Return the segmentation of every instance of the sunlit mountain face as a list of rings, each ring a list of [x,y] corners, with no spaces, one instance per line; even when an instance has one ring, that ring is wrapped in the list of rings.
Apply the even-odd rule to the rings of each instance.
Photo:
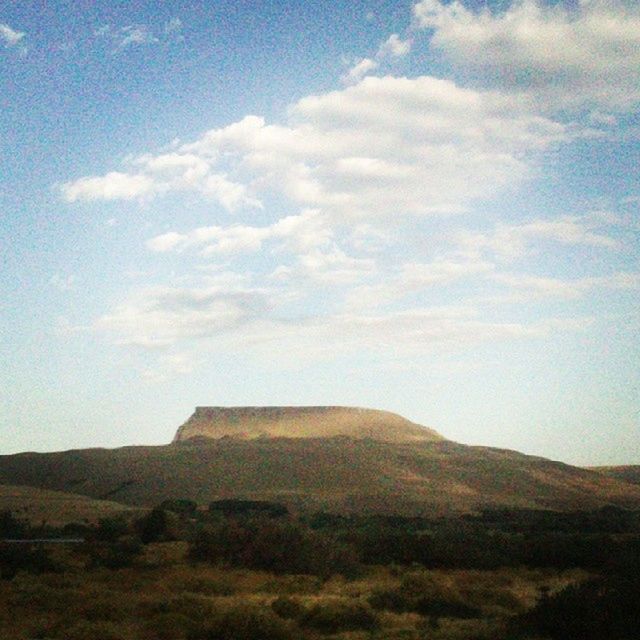
[[[2,452],[166,443],[194,406],[380,406],[436,428],[449,440],[514,449],[581,465],[632,464],[638,460],[638,261],[640,45],[640,9],[631,1],[476,0],[363,3],[161,3],[49,3],[45,12],[31,3],[13,3],[0,11],[0,242],[2,246],[0,358],[0,440]]]

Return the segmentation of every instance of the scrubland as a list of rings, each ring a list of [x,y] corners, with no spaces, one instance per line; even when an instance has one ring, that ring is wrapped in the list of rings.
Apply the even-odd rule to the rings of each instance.
[[[102,519],[97,525],[72,524],[60,529],[37,530],[6,512],[0,519],[1,537],[82,536],[84,543],[0,543],[0,638],[10,640],[284,640],[331,639],[476,640],[636,638],[640,597],[638,573],[632,568],[638,557],[637,515],[623,512],[568,515],[564,514],[502,513],[452,521],[388,518],[345,518],[321,514],[310,517],[292,516],[274,504],[230,502],[203,512],[186,501],[171,501],[139,517]],[[523,557],[520,542],[536,538],[547,552]],[[560,552],[571,543],[580,552],[564,559]],[[608,540],[615,554],[603,553],[602,544]],[[592,531],[576,533],[576,525],[588,530]]]

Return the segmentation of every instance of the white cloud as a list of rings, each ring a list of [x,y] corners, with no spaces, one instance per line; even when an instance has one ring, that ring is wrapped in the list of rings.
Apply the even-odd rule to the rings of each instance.
[[[586,104],[599,105],[614,109],[629,109],[640,101],[640,10],[637,3],[626,3],[621,0],[597,0],[581,2],[574,9],[559,4],[548,5],[532,0],[513,1],[505,11],[498,13],[467,9],[459,0],[446,4],[438,0],[421,0],[413,8],[416,23],[420,28],[432,30],[431,46],[442,51],[454,63],[471,72],[471,77],[498,82],[501,87],[524,91],[543,105],[554,107],[579,107]]]
[[[143,197],[150,194],[154,187],[153,181],[147,176],[140,174],[127,174],[119,172],[110,172],[103,176],[92,176],[84,177],[76,181],[66,183],[61,186],[62,195],[68,202],[100,200],[129,200]]]
[[[398,35],[394,33],[379,47],[376,57],[378,59],[382,59],[390,57],[395,58],[403,57],[409,53],[411,49],[412,43],[411,39],[402,40]]]
[[[296,264],[292,266],[278,266],[272,274],[272,278],[281,281],[287,281],[291,280],[302,281],[308,280],[329,285],[344,285],[353,283],[376,272],[376,265],[374,260],[369,258],[360,258],[348,255],[335,245],[324,249],[317,248],[299,255]]]
[[[278,240],[283,248],[303,252],[328,242],[332,235],[327,219],[316,210],[305,210],[299,215],[287,216],[268,226],[258,227],[243,225],[235,225],[227,227],[215,226],[201,227],[184,234],[171,231],[147,240],[147,247],[154,252],[182,251],[191,248],[199,248],[204,255],[259,251],[266,240]]]
[[[354,84],[361,81],[363,77],[367,75],[371,71],[375,70],[379,66],[377,61],[367,58],[363,58],[356,63],[349,69],[347,73],[342,76],[341,79],[344,84]]]
[[[13,29],[8,25],[4,23],[0,23],[0,40],[4,41],[6,47],[11,47],[16,46],[22,41],[26,34],[23,32],[17,31]]]
[[[519,100],[493,92],[481,92],[461,88],[452,82],[429,77],[407,78],[369,77],[346,89],[304,98],[290,108],[288,124],[267,125],[262,117],[248,116],[224,128],[209,131],[197,140],[160,155],[147,154],[130,161],[137,171],[131,174],[111,173],[103,178],[89,177],[65,185],[67,196],[99,198],[103,182],[118,180],[145,181],[137,186],[147,195],[192,189],[219,201],[228,210],[262,206],[262,194],[283,196],[296,206],[319,208],[339,220],[385,218],[465,209],[474,199],[492,196],[502,188],[517,184],[531,175],[538,155],[553,145],[571,138],[565,126],[529,112]],[[103,198],[113,193],[105,188]]]
[[[217,201],[228,211],[234,211],[242,207],[262,207],[260,201],[249,195],[245,186],[229,179],[226,174],[213,172],[209,162],[192,154],[167,153],[154,156],[147,154],[133,160],[133,164],[137,167],[138,173],[111,172],[103,176],[91,176],[63,184],[61,188],[64,198],[70,202],[86,200],[129,200],[144,196],[149,197],[173,191],[197,191],[207,197]]]

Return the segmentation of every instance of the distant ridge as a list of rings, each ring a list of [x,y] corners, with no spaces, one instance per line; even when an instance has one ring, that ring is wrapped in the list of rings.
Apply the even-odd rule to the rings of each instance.
[[[361,408],[334,406],[301,406],[239,407],[203,407],[196,407],[195,412],[178,430],[174,438],[176,442],[202,437],[213,439],[228,438],[247,440],[262,438],[321,438],[345,436],[357,439],[371,439],[386,442],[420,442],[445,440],[440,434],[391,412]]]

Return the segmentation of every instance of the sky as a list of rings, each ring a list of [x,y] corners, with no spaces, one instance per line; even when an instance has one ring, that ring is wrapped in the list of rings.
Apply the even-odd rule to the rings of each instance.
[[[574,464],[640,464],[640,173],[640,5],[633,0],[445,0],[321,2],[277,1],[123,2],[54,0],[48,3],[7,2],[0,13],[0,453],[167,443],[197,405],[350,405],[391,410],[463,443],[509,448]]]

